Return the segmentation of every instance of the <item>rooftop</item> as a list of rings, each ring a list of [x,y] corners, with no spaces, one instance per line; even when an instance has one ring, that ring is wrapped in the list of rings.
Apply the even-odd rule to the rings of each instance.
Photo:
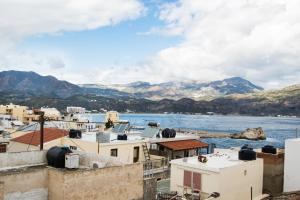
[[[160,142],[156,143],[164,147],[175,151],[182,150],[186,150],[200,148],[207,148],[209,145],[206,143],[196,140],[192,139],[187,140],[174,141]]]
[[[189,167],[202,170],[215,172],[219,172],[222,170],[221,169],[244,164],[245,162],[238,159],[238,150],[236,149],[215,149],[215,153],[206,155],[208,161],[206,163],[202,163],[198,161],[198,157],[197,156],[173,160],[172,159],[171,164],[174,164],[182,166]],[[247,161],[250,162],[254,162],[252,161]]]
[[[40,144],[40,131],[35,131],[33,132],[27,133],[21,136],[15,138],[10,141],[12,141],[37,146]],[[68,135],[68,131],[63,130],[55,128],[45,128],[44,131],[44,143],[49,142],[56,139],[67,136]]]

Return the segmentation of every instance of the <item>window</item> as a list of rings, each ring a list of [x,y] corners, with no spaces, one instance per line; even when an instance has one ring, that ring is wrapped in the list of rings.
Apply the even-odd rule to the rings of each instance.
[[[118,149],[111,149],[111,156],[116,157],[118,156]]]
[[[139,147],[134,147],[133,158],[133,162],[135,162],[133,163],[138,162],[139,158]]]
[[[77,150],[77,146],[70,146],[70,149],[73,150]]]

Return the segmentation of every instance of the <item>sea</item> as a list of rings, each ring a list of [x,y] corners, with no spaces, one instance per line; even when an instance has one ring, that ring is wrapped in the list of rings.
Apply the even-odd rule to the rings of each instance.
[[[255,148],[260,148],[266,145],[272,145],[278,148],[284,148],[284,143],[286,139],[300,137],[300,118],[290,117],[265,117],[243,116],[234,116],[212,115],[196,115],[174,114],[120,114],[120,120],[128,120],[132,125],[139,126],[145,126],[150,122],[158,122],[162,128],[178,128],[200,130],[215,132],[219,132],[238,133],[247,129],[248,128],[253,128],[262,127],[266,135],[266,140],[257,141],[253,141],[241,139],[220,138],[206,139],[201,139],[201,141],[215,144],[217,148],[224,148],[239,147],[247,144]],[[86,114],[90,121],[99,122],[103,122],[105,115],[103,114]]]

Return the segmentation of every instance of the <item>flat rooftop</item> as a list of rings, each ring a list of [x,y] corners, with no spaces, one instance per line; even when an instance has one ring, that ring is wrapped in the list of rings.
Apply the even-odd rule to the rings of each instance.
[[[209,160],[205,163],[202,163],[198,161],[198,156],[190,157],[173,160],[169,163],[173,164],[189,167],[202,170],[215,172],[219,172],[222,170],[221,169],[244,164],[245,162],[238,159],[238,151],[240,150],[234,149],[215,149],[215,153],[214,154],[210,154],[204,155]],[[249,161],[247,162],[251,162],[253,161]]]
[[[117,140],[118,133],[108,132],[110,133],[107,132],[103,133],[102,133],[100,137],[101,142],[99,143],[113,143],[131,141],[143,141],[147,139],[147,140],[156,141],[173,140],[176,139],[187,139],[191,138],[191,136],[186,135],[182,134],[177,134],[175,138],[149,138],[141,137],[143,136],[139,133],[128,133],[127,136],[127,140]],[[92,142],[97,142],[97,139],[96,132],[85,132],[83,133],[82,134],[82,140]],[[193,137],[193,138],[197,138],[195,137]]]

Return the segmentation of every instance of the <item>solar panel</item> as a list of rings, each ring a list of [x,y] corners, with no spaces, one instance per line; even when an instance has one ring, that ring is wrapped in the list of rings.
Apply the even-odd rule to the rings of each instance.
[[[141,135],[142,137],[151,138],[155,137],[158,133],[159,134],[160,129],[156,127],[146,127],[144,131],[143,131]]]

